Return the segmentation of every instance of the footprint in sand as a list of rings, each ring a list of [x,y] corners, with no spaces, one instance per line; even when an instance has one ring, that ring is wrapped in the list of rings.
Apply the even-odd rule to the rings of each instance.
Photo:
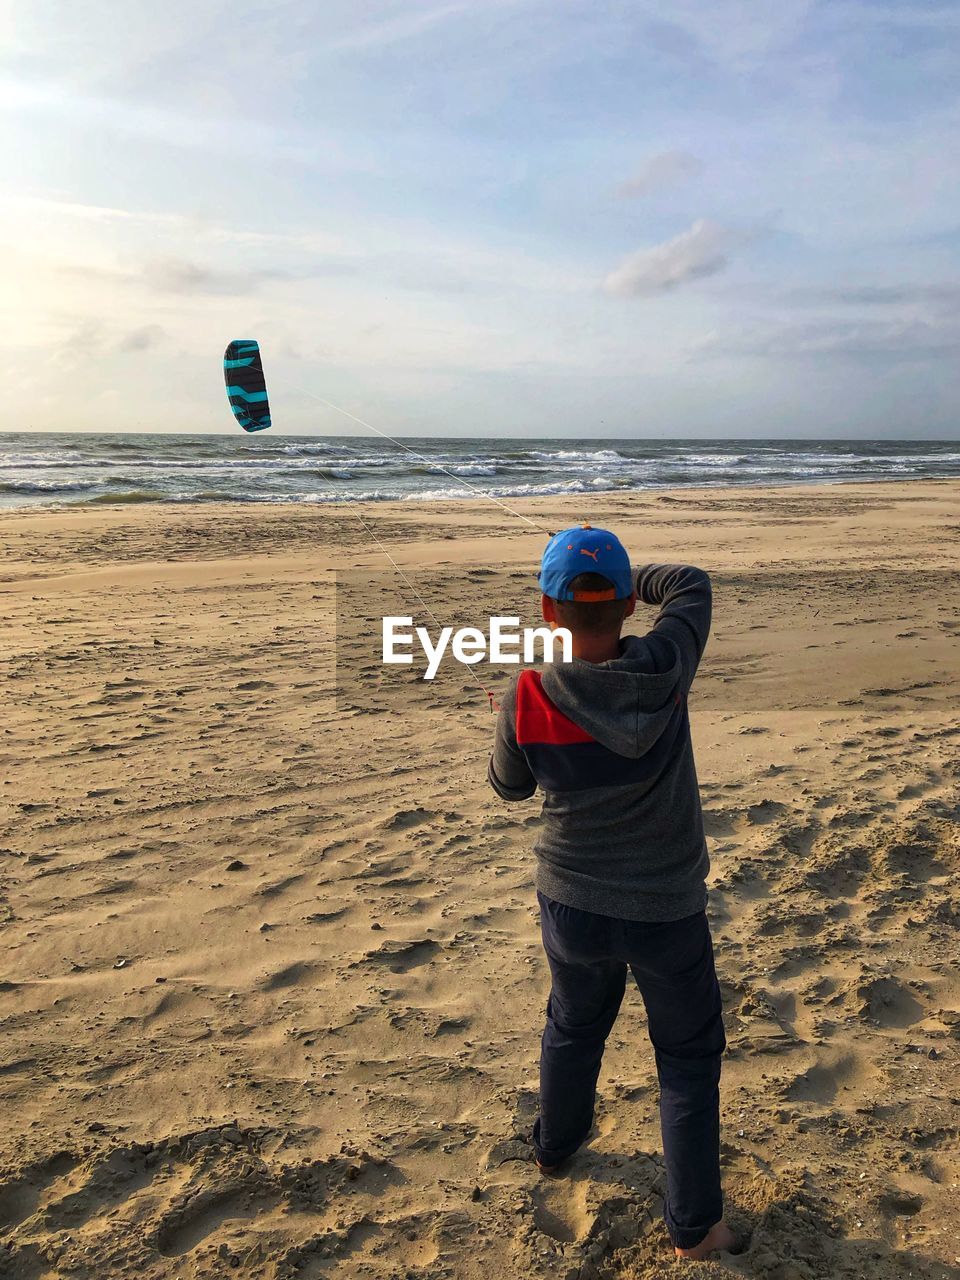
[[[76,1230],[106,1211],[114,1212],[125,1202],[150,1184],[153,1177],[145,1152],[134,1144],[99,1155],[82,1166],[76,1166],[56,1190],[58,1198],[49,1198],[36,1215],[37,1229],[45,1233],[66,1229]]]
[[[862,1067],[859,1058],[851,1053],[840,1053],[822,1057],[789,1084],[783,1094],[788,1100],[810,1102],[825,1106],[833,1102],[842,1088],[861,1077]]]
[[[187,1205],[171,1213],[159,1227],[156,1238],[156,1247],[163,1257],[177,1257],[191,1251],[228,1221],[250,1221],[266,1210],[274,1208],[279,1200],[279,1191],[271,1195],[254,1194],[241,1186],[226,1191],[218,1190],[192,1197]]]
[[[924,1204],[921,1196],[897,1190],[892,1190],[882,1194],[878,1199],[877,1208],[883,1216],[890,1217],[912,1216],[918,1213]]]
[[[129,1145],[99,1152],[81,1166],[72,1156],[60,1154],[26,1170],[0,1190],[7,1216],[3,1274],[19,1280],[36,1280],[53,1273],[36,1263],[51,1235],[59,1240],[58,1274],[112,1275],[121,1258],[125,1274],[153,1274],[160,1259],[189,1259],[190,1274],[227,1274],[244,1257],[262,1263],[261,1242],[283,1232],[290,1271],[271,1271],[270,1275],[327,1275],[327,1270],[309,1270],[321,1258],[340,1261],[381,1231],[356,1204],[361,1196],[368,1206],[404,1179],[390,1163],[351,1148],[327,1158],[272,1165],[264,1153],[275,1132],[228,1125],[151,1143]],[[432,1260],[436,1254],[427,1243],[407,1250],[412,1262]],[[264,1274],[262,1266],[242,1274]],[[49,1188],[57,1191],[56,1199],[44,1194]],[[417,1238],[428,1235],[427,1222]]]
[[[77,1164],[76,1157],[63,1151],[27,1168],[23,1172],[0,1185],[0,1229],[8,1229],[31,1217],[35,1213],[42,1194],[50,1185],[70,1172]]]
[[[861,1019],[886,1028],[905,1028],[913,1025],[924,1018],[925,1010],[918,1000],[899,981],[890,977],[883,976],[868,979],[858,984],[855,995],[858,1002],[857,1014]]]
[[[587,1182],[582,1180],[577,1183],[569,1183],[564,1187],[544,1185],[538,1186],[533,1193],[533,1221],[538,1230],[547,1236],[563,1244],[571,1243],[586,1235],[592,1223],[586,1211]]]

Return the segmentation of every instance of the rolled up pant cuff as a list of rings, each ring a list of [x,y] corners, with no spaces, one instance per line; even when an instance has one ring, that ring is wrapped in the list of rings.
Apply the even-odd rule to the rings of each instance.
[[[705,1239],[713,1225],[722,1218],[722,1210],[718,1211],[716,1216],[708,1225],[693,1227],[680,1227],[672,1221],[669,1210],[665,1209],[664,1217],[668,1233],[672,1243],[675,1247],[685,1249],[694,1248]]]
[[[532,1138],[536,1158],[538,1162],[548,1167],[555,1167],[574,1154],[583,1144],[589,1134],[589,1129],[575,1141],[569,1142],[562,1147],[550,1148],[543,1147],[540,1142],[541,1122],[539,1116],[534,1125]]]

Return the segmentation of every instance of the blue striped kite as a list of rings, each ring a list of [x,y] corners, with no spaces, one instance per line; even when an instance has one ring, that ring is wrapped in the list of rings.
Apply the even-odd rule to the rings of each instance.
[[[271,424],[270,412],[260,354],[259,344],[253,340],[234,340],[229,343],[224,356],[224,374],[227,394],[231,408],[238,422],[245,431],[252,432],[269,428]]]

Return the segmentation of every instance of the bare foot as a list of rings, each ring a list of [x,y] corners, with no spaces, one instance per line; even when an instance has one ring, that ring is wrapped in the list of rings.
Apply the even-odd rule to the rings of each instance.
[[[729,1251],[736,1242],[736,1236],[722,1219],[712,1227],[706,1236],[698,1245],[687,1249],[675,1247],[675,1256],[695,1260],[704,1260],[713,1252],[718,1250]]]

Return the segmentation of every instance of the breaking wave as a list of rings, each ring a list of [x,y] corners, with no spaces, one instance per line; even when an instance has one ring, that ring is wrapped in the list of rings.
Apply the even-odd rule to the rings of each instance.
[[[777,485],[960,476],[960,452],[956,441],[609,440],[583,441],[535,439],[404,439],[400,446],[362,437],[233,436],[3,433],[0,437],[0,507],[62,504],[210,503],[380,502],[391,500],[438,502],[488,495],[501,499],[670,488]]]

